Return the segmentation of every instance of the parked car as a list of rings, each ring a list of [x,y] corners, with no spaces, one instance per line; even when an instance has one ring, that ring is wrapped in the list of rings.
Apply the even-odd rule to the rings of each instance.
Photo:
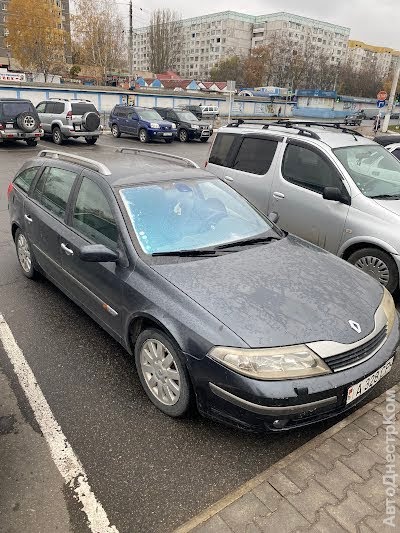
[[[202,107],[199,105],[186,105],[182,107],[182,110],[185,110],[190,112],[194,114],[198,119],[202,119]]]
[[[0,144],[6,141],[11,141],[22,140],[26,142],[28,146],[36,146],[38,141],[43,135],[43,131],[41,127],[39,118],[35,108],[30,100],[22,99],[4,98],[0,98]]]
[[[213,130],[209,123],[203,121],[199,121],[195,115],[189,111],[179,109],[155,107],[154,109],[159,113],[162,118],[176,124],[177,130],[177,138],[182,142],[186,142],[197,139],[203,142],[207,142],[213,133]]]
[[[109,119],[109,125],[112,134],[115,138],[119,138],[122,133],[131,135],[139,138],[140,142],[147,143],[155,139],[162,139],[167,143],[172,143],[176,136],[177,129],[175,124],[164,120],[155,110],[150,108],[116,105],[111,112]]]
[[[386,147],[395,143],[400,143],[400,135],[393,134],[389,134],[385,135],[386,134],[380,134],[382,135],[378,135],[372,140],[377,143],[385,147]]]
[[[210,105],[206,106],[201,106],[202,113],[202,117],[210,117],[214,118],[219,117],[219,110],[218,106],[213,105]]]
[[[355,113],[345,117],[344,122],[345,125],[361,126],[363,120],[363,114],[359,113]]]
[[[175,417],[184,415],[195,401],[201,413],[245,430],[281,430],[306,425],[344,412],[363,400],[369,390],[391,369],[399,339],[399,321],[391,294],[373,279],[325,251],[284,232],[234,190],[187,159],[139,149],[119,149],[108,165],[70,154],[43,151],[23,165],[8,189],[11,230],[22,272],[30,279],[41,271],[79,305],[133,355],[138,374],[147,396],[163,413]]]
[[[247,125],[241,121],[219,129],[210,153],[207,169],[228,183],[245,196],[264,213],[276,212],[283,228],[343,258],[374,277],[392,292],[399,286],[400,251],[400,201],[400,163],[381,146],[357,133],[346,129],[335,123],[320,125],[305,122],[287,121],[273,125]]]
[[[66,139],[84,137],[87,144],[94,145],[102,133],[102,128],[100,124],[100,116],[94,104],[87,100],[71,99],[52,98],[41,102],[36,107],[45,135],[50,135],[55,144],[60,145],[64,143]]]
[[[393,143],[395,144],[390,144],[385,146],[386,149],[391,153],[398,159],[400,160],[400,143]]]

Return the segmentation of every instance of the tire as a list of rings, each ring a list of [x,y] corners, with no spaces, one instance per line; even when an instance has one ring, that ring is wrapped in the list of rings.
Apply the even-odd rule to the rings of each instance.
[[[187,130],[183,129],[181,129],[178,134],[179,141],[182,142],[188,142],[189,140],[189,136]]]
[[[146,130],[142,128],[139,132],[139,139],[141,143],[147,143],[149,142],[149,138],[148,134]]]
[[[52,131],[52,136],[53,142],[57,145],[61,145],[64,143],[64,139],[60,129],[58,126],[55,126]]]
[[[209,137],[205,137],[207,138],[200,138],[200,141],[203,143],[207,143],[209,139]]]
[[[399,282],[399,272],[395,262],[391,255],[377,248],[364,248],[351,254],[347,261],[370,275],[386,287],[389,292],[394,293],[398,286]]]
[[[15,243],[18,261],[22,270],[23,274],[29,279],[33,279],[37,276],[37,272],[34,266],[34,258],[29,241],[22,230],[18,229],[15,235]]]
[[[182,354],[175,342],[162,332],[156,329],[147,329],[138,336],[135,346],[135,362],[140,381],[147,395],[154,405],[164,413],[172,417],[181,417],[187,413],[191,406],[193,394],[191,387],[190,380]],[[168,368],[168,375],[161,363],[167,354],[171,354],[172,360]],[[160,346],[160,351],[151,351],[150,345]],[[176,376],[176,380],[167,376],[172,374]],[[156,353],[160,353],[160,358],[154,357]],[[149,348],[145,351],[145,347]]]
[[[173,139],[164,139],[165,141],[165,143],[170,144],[173,142]]]
[[[39,142],[35,139],[27,139],[26,142],[28,146],[32,147],[36,147],[38,143]]]
[[[98,138],[99,137],[85,137],[85,140],[88,145],[93,145],[97,142]]]
[[[82,127],[87,131],[93,132],[97,130],[99,128],[100,124],[100,118],[98,114],[93,111],[92,111],[85,113],[82,118]]]
[[[19,114],[16,118],[16,122],[19,128],[25,132],[30,133],[38,129],[39,125],[39,121],[37,117],[31,112],[27,111]]]
[[[111,132],[114,138],[119,138],[121,137],[121,133],[117,124],[112,124],[111,128]]]

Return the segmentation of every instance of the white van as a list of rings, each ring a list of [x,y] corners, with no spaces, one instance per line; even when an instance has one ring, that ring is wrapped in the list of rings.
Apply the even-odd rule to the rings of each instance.
[[[212,105],[208,105],[210,106],[201,106],[202,114],[203,117],[208,117],[206,116],[214,117],[218,117],[219,115],[219,110],[218,106]]]

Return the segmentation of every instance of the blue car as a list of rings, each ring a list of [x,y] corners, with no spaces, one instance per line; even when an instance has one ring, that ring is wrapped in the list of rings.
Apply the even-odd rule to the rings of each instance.
[[[175,124],[163,119],[155,110],[143,107],[137,107],[120,105],[116,105],[110,113],[109,124],[112,134],[115,138],[119,138],[122,133],[134,136],[139,138],[140,142],[145,143],[151,142],[154,139],[164,139],[166,143],[171,143],[176,137],[177,129]]]

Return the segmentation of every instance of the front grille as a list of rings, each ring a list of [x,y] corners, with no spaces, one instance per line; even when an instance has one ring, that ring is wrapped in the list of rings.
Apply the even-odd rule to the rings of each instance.
[[[343,353],[323,359],[334,372],[339,371],[351,366],[354,366],[371,357],[385,340],[387,335],[387,326],[385,326],[377,335],[358,347]]]
[[[164,130],[170,130],[173,128],[170,126],[162,126],[161,129]]]

